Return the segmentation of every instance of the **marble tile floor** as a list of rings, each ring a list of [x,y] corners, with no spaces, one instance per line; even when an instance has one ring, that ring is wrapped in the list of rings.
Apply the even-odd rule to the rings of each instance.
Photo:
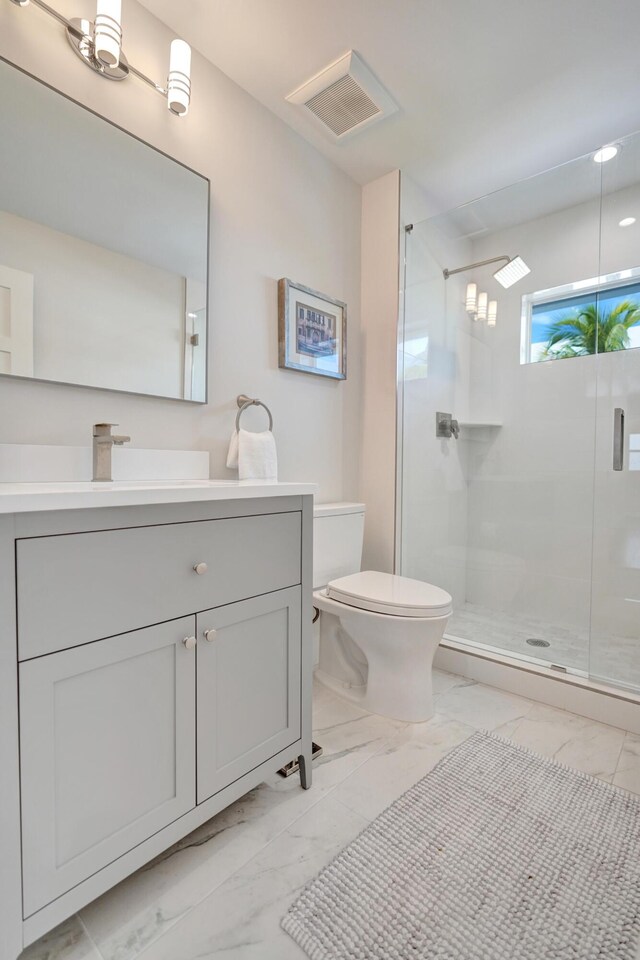
[[[450,750],[478,729],[489,729],[527,747],[634,792],[640,793],[640,737],[632,734],[456,676],[435,671],[436,715],[427,724],[407,724],[368,714],[317,685],[314,700],[315,737],[325,751],[315,765],[312,790],[302,791],[296,776],[285,781],[278,776],[253,791],[21,954],[21,960],[135,960],[303,960],[304,954],[279,927],[281,917],[303,887],[384,808],[428,771]]]

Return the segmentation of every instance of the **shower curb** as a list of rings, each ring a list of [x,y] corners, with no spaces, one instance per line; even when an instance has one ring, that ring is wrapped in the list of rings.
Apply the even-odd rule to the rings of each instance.
[[[436,652],[434,667],[567,711],[640,735],[640,695],[584,678],[500,655],[445,637]]]

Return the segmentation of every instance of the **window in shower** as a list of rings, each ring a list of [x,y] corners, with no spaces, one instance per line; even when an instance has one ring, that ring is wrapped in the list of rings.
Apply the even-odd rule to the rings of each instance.
[[[581,281],[525,295],[522,299],[522,338],[521,363],[528,363],[579,357],[640,347],[640,268],[633,268],[604,277]]]

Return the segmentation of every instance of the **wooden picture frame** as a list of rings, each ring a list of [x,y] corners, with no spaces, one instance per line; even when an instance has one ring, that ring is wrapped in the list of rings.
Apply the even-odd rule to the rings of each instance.
[[[278,309],[279,367],[344,381],[347,376],[347,304],[341,301],[282,277],[278,282]]]

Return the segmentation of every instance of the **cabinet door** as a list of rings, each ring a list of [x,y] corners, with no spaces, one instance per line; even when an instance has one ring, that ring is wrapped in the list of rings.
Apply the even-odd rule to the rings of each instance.
[[[27,917],[195,806],[195,685],[196,649],[185,646],[184,639],[195,634],[195,620],[192,616],[35,659],[20,665],[20,702],[24,912]]]
[[[301,632],[301,590],[296,587],[212,610],[198,615],[197,739],[198,747],[198,803],[202,802],[227,785],[297,740],[300,736]]]

